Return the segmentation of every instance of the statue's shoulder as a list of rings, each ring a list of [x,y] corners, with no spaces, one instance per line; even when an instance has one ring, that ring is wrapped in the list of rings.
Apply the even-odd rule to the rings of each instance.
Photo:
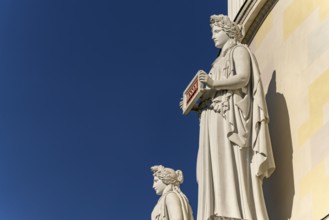
[[[173,201],[174,200],[179,200],[179,198],[177,194],[177,193],[174,192],[174,191],[170,191],[168,192],[164,195],[166,203],[169,202]]]
[[[181,207],[181,204],[180,199],[176,192],[172,191],[171,191],[167,193],[166,193],[164,201],[165,205],[167,208],[168,209],[176,209],[177,207]]]
[[[252,55],[251,54],[250,50],[248,46],[244,44],[238,44],[233,47],[232,48],[230,52],[230,58],[236,60],[234,59],[238,59],[243,58],[243,59],[248,58]]]
[[[249,53],[250,51],[249,47],[245,44],[238,44],[234,46],[233,46],[231,50],[232,55],[234,53],[238,53],[243,52],[241,53],[245,52]]]

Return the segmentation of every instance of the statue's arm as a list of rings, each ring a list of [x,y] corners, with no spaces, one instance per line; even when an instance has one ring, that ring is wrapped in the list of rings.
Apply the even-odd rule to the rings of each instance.
[[[236,74],[235,75],[228,78],[229,79],[215,80],[211,79],[207,74],[200,74],[200,78],[199,76],[200,81],[204,83],[209,87],[213,89],[220,90],[233,90],[241,88],[247,85],[249,81],[250,77],[251,66],[251,59],[249,53],[245,47],[239,46],[234,49],[233,54],[233,61],[235,66],[235,70]]]
[[[166,204],[169,217],[169,220],[183,220],[183,215],[180,201],[178,197],[175,193],[169,193],[166,197]]]

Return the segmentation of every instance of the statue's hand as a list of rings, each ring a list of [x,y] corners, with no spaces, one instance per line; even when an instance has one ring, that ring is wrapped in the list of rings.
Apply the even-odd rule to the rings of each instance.
[[[209,88],[213,88],[214,86],[214,82],[212,78],[210,78],[206,72],[202,70],[200,70],[198,71],[199,75],[199,81],[207,85]]]
[[[183,98],[181,98],[179,104],[180,109],[183,110]]]
[[[200,105],[196,104],[192,107],[191,111],[197,111],[195,112],[199,111],[199,106]],[[181,98],[179,104],[180,109],[183,111],[183,104],[184,106],[183,102],[183,98]]]

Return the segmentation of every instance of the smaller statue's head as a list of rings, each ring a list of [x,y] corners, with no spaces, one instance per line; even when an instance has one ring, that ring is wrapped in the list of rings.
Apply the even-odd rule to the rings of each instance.
[[[220,48],[222,48],[226,42],[230,39],[236,39],[234,40],[239,41],[242,39],[243,35],[243,29],[241,26],[230,20],[228,16],[222,15],[212,15],[210,18],[210,25],[212,29],[212,39],[213,39],[215,43],[215,47]]]
[[[154,178],[153,187],[156,192],[157,195],[162,195],[162,194],[164,190],[168,185],[179,186],[183,183],[183,175],[182,171],[178,170],[176,171],[170,168],[167,168],[161,165],[156,165],[158,166],[153,166],[152,165],[151,170],[153,173]]]

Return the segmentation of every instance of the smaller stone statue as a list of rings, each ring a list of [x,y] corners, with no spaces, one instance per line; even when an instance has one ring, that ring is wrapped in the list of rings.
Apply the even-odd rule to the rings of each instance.
[[[183,173],[179,170],[175,171],[171,168],[167,168],[161,165],[151,167],[151,171],[153,172],[154,180],[153,187],[156,192],[160,197],[151,215],[151,220],[193,220],[192,210],[188,200],[186,196],[180,191],[180,186],[183,182]]]

